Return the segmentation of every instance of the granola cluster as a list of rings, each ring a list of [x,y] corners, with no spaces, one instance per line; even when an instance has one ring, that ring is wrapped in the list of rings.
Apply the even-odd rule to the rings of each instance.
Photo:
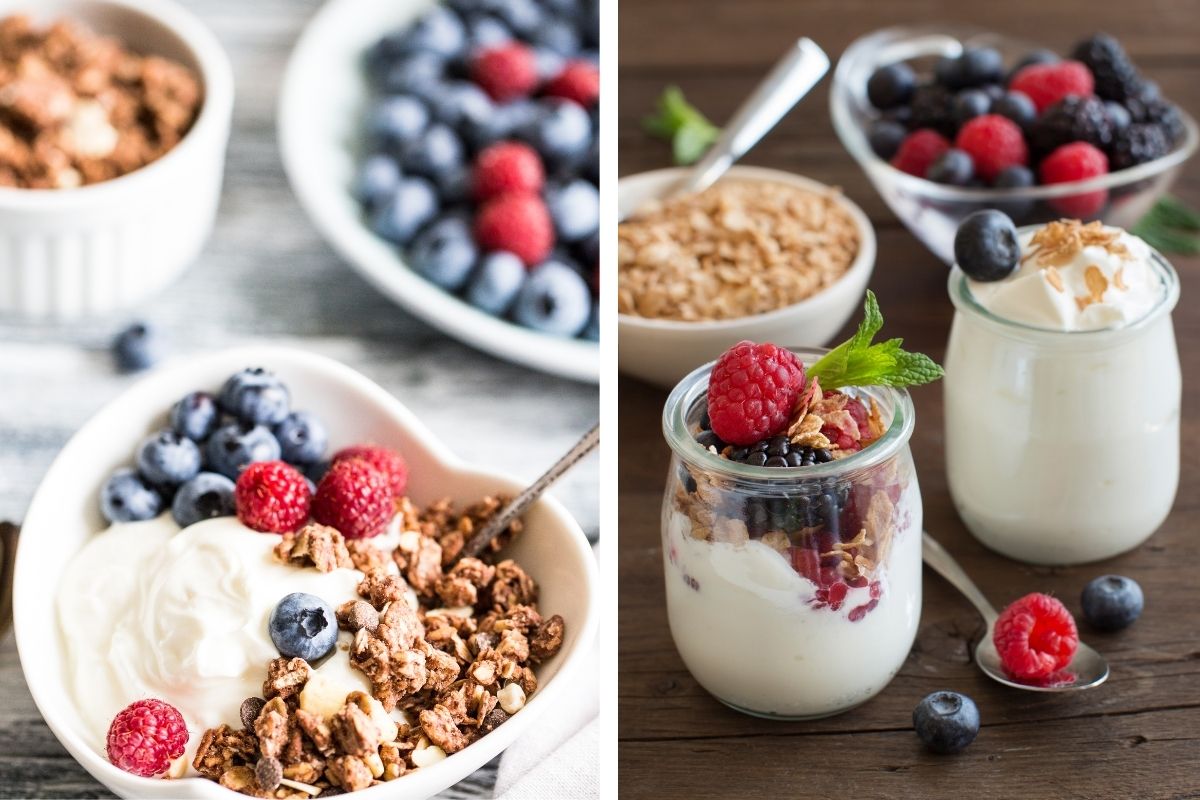
[[[654,318],[693,321],[730,319],[768,312],[803,300],[834,284],[851,266],[860,248],[858,228],[833,191],[817,193],[786,184],[725,180],[704,191],[652,204],[619,226],[619,313]]]
[[[113,38],[96,35],[75,22],[64,18],[44,28],[37,27],[28,16],[17,14],[0,19],[0,186],[43,189],[70,188],[116,178],[154,161],[177,145],[193,124],[202,100],[202,88],[193,72],[180,64],[158,56],[134,54]]]
[[[206,731],[192,765],[199,773],[231,789],[255,797],[307,797],[353,791],[390,780],[457,752],[519,712],[538,685],[533,667],[557,653],[563,644],[564,620],[558,615],[543,619],[537,608],[538,585],[512,559],[493,563],[494,550],[480,558],[454,558],[465,539],[505,504],[501,498],[487,498],[459,513],[445,500],[418,512],[407,500],[397,502],[403,530],[391,550],[370,540],[345,541],[336,530],[315,523],[284,537],[275,552],[281,561],[325,572],[352,565],[363,573],[357,588],[358,598],[336,608],[338,627],[353,638],[328,657],[345,658],[370,681],[371,693],[353,692],[343,697],[303,659],[277,658],[268,665],[262,698],[247,698],[241,709],[241,729],[225,725]],[[506,535],[511,537],[521,526],[517,522]]]
[[[1121,233],[1119,229],[1105,227],[1099,220],[1084,224],[1077,220],[1060,220],[1047,224],[1036,231],[1031,239],[1029,251],[1022,258],[1022,263],[1032,261],[1039,266],[1050,286],[1060,293],[1069,291],[1057,267],[1069,264],[1088,246],[1099,247],[1114,256],[1124,259],[1132,257],[1126,245],[1120,241]],[[1081,312],[1090,305],[1101,302],[1109,288],[1124,292],[1129,288],[1124,281],[1124,268],[1118,268],[1110,280],[1098,266],[1089,264],[1084,273],[1084,280],[1087,292],[1073,296],[1076,306]]]

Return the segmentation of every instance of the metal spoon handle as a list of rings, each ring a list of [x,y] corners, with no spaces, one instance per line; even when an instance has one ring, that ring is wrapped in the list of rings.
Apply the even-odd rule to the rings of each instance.
[[[831,65],[828,57],[816,43],[807,38],[801,38],[780,60],[725,126],[720,137],[694,167],[679,189],[680,193],[701,191],[711,185],[738,159],[771,130],[788,111],[820,81]]]
[[[923,531],[923,561],[963,594],[976,608],[982,616],[990,629],[998,616],[997,611],[957,562],[929,533]]]
[[[540,497],[549,486],[594,449],[599,443],[599,425],[598,423],[561,458],[540,477],[498,513],[464,545],[459,557],[475,557],[517,518],[525,512],[530,505]]]

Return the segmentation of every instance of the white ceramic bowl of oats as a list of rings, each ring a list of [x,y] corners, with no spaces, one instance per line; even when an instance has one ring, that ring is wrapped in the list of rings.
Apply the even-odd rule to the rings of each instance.
[[[732,318],[690,321],[618,313],[618,345],[620,370],[653,384],[670,388],[696,367],[718,357],[727,348],[741,340],[770,341],[791,347],[826,345],[860,305],[875,262],[876,240],[872,225],[859,207],[838,191],[822,183],[784,171],[758,167],[738,166],[731,168],[723,180],[783,185],[830,197],[851,222],[857,233],[857,251],[842,275],[802,300],[770,310]],[[636,174],[618,181],[618,217],[625,220],[651,200],[660,197],[687,172],[681,167]],[[620,275],[621,290],[627,289],[624,275]]]

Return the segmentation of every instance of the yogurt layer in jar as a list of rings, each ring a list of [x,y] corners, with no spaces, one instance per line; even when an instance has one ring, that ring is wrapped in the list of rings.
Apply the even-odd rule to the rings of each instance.
[[[945,432],[948,482],[953,501],[964,523],[983,544],[1011,558],[1036,564],[1079,564],[1105,559],[1139,546],[1162,524],[1173,504],[1179,477],[1181,377],[1171,315],[1179,295],[1179,279],[1170,264],[1138,237],[1116,228],[1067,220],[1020,229],[1021,262],[1009,276],[995,282],[975,282],[956,266],[949,277],[949,294],[956,308],[945,361]]]

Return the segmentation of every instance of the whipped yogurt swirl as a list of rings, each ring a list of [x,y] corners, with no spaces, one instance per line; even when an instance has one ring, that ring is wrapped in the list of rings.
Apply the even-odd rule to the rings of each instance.
[[[1118,228],[1106,227],[1097,222],[1084,225],[1076,221],[1059,221],[1020,234],[1021,263],[1006,279],[993,282],[968,281],[970,291],[980,305],[998,317],[1036,327],[1060,331],[1086,331],[1126,327],[1147,315],[1164,297],[1166,289],[1147,244],[1141,239]]]

